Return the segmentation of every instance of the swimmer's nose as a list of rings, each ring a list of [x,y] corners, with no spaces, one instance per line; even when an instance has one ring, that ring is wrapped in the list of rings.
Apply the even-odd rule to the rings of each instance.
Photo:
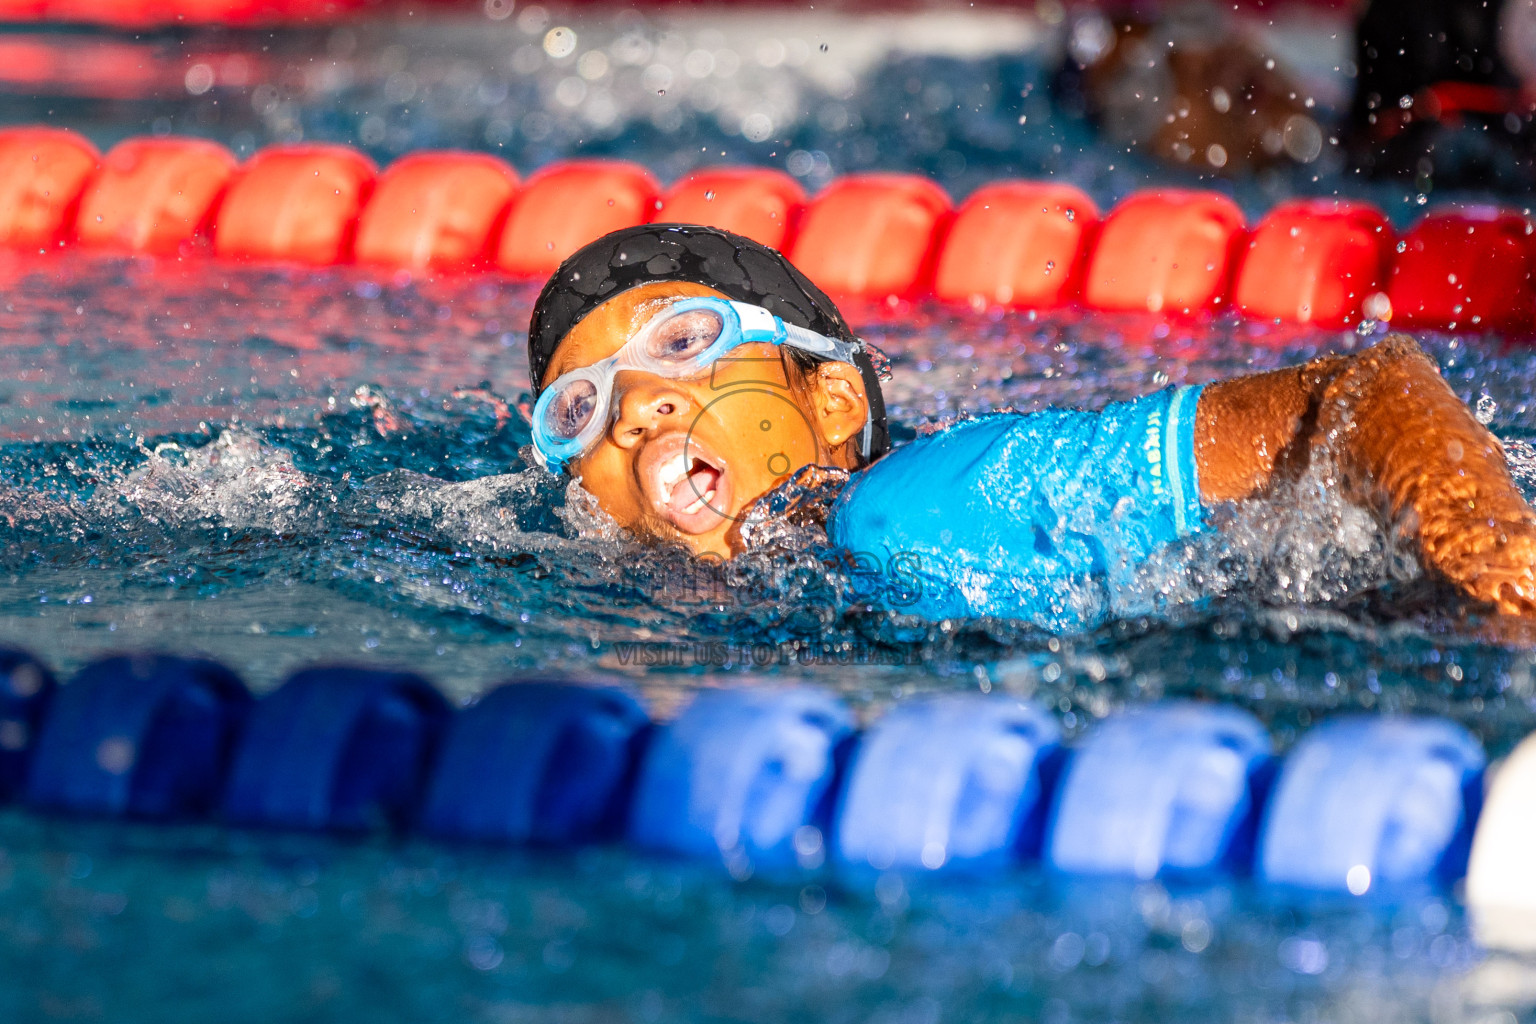
[[[692,412],[692,406],[686,395],[667,381],[655,378],[624,382],[625,387],[616,382],[618,412],[611,433],[613,442],[623,448],[630,449],[660,429],[683,419]]]

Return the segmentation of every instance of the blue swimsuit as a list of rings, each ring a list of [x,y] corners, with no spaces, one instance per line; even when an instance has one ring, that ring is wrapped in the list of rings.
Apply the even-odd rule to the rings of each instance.
[[[1126,610],[1116,596],[1147,560],[1170,543],[1205,528],[1193,445],[1199,387],[1180,387],[1105,407],[1102,411],[1047,410],[1031,414],[1000,413],[965,421],[896,449],[854,477],[830,510],[827,533],[834,544],[915,578],[919,586],[902,601],[903,609],[930,619],[988,616],[1027,620],[1055,632],[1088,629]]]

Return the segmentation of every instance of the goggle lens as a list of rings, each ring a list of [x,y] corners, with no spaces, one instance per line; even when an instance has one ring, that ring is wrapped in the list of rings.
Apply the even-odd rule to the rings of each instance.
[[[577,379],[569,383],[552,396],[544,415],[543,428],[548,435],[562,441],[569,441],[577,438],[589,424],[598,405],[598,388],[591,380]]]
[[[646,356],[663,363],[685,363],[696,358],[717,341],[724,328],[724,322],[719,313],[703,308],[684,311],[659,323],[645,340]]]

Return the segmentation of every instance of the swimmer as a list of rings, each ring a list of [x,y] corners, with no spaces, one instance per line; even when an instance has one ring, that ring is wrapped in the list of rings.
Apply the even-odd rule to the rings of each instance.
[[[637,537],[682,545],[700,555],[729,557],[742,551],[755,504],[801,471],[846,478],[826,514],[825,529],[834,545],[887,564],[899,556],[920,567],[921,598],[911,610],[930,618],[992,616],[1029,620],[1049,629],[1074,630],[1102,623],[1108,609],[1073,583],[1129,572],[1178,539],[1209,529],[1210,512],[1225,503],[1262,496],[1324,455],[1334,460],[1336,480],[1351,500],[1374,511],[1412,546],[1426,571],[1499,612],[1536,617],[1536,516],[1511,479],[1501,446],[1445,384],[1432,360],[1409,337],[1397,334],[1358,354],[1321,357],[1297,367],[1159,392],[1092,412],[1052,409],[1030,414],[997,413],[962,421],[892,450],[875,361],[826,296],[775,251],[719,229],[686,225],[649,225],[617,231],[584,247],[557,270],[537,299],[529,334],[535,456],[545,467],[578,478],[606,513]]]

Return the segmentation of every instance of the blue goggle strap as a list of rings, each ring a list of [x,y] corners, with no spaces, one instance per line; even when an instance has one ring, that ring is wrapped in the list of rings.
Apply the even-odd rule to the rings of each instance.
[[[828,361],[834,361],[857,366],[855,356],[863,350],[862,345],[828,337],[801,327],[786,323],[759,307],[749,306],[745,308],[755,310],[771,318],[779,333],[774,343],[796,348]],[[871,450],[873,428],[872,407],[871,414],[867,416],[861,436],[861,452],[867,459]],[[746,333],[745,320],[742,333]],[[735,306],[744,304],[731,303]]]
[[[857,366],[855,356],[864,350],[862,345],[828,337],[805,328],[786,323],[762,307],[730,300],[729,304],[737,315],[743,340],[751,342],[759,341],[796,348],[828,361],[835,361]],[[867,459],[871,449],[873,429],[872,415],[866,419],[861,438],[861,452]]]

